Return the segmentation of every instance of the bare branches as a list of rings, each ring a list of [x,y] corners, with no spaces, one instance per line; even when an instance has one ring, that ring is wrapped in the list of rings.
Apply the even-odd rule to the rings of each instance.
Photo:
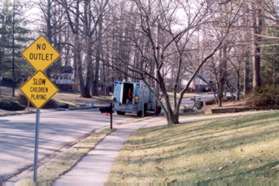
[[[64,23],[60,27],[70,30],[69,41],[62,41],[62,47],[66,46],[74,54],[72,59],[80,84],[86,84],[85,88],[98,87],[95,83],[103,80],[107,83],[117,79],[134,79],[143,80],[154,93],[162,106],[170,123],[177,123],[181,104],[184,95],[188,90],[192,81],[198,76],[202,79],[206,79],[199,74],[200,70],[210,61],[225,43],[228,48],[238,45],[248,45],[250,42],[244,43],[230,42],[235,34],[230,30],[244,29],[245,24],[235,24],[244,0],[233,1],[229,0],[222,1],[192,0],[188,1],[180,0],[122,0],[118,1],[100,0],[53,0],[63,8],[63,17]],[[92,86],[87,83],[93,81]],[[173,93],[171,97],[169,92]]]

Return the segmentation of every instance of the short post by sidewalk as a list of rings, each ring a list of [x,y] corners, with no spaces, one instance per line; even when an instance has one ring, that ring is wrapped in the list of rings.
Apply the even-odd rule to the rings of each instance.
[[[109,103],[111,104],[105,106],[101,106],[99,107],[99,111],[102,113],[110,116],[110,128],[112,131],[113,127],[113,111],[114,113],[113,108],[113,103]]]
[[[110,116],[110,128],[112,131],[113,127],[113,103],[110,104],[111,109]]]

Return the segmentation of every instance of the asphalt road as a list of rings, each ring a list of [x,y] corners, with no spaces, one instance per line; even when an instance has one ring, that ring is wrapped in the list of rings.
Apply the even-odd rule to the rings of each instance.
[[[72,142],[96,129],[99,129],[105,126],[109,126],[109,117],[92,110],[85,110],[81,111],[42,111],[41,116],[40,143],[39,158],[42,158],[49,154],[51,154],[67,143]],[[18,172],[25,167],[32,165],[33,161],[34,139],[34,128],[35,114],[30,114],[27,115],[0,117],[0,178],[4,178],[10,175],[12,175]],[[125,122],[128,119],[124,117],[115,117],[114,119],[115,123]]]

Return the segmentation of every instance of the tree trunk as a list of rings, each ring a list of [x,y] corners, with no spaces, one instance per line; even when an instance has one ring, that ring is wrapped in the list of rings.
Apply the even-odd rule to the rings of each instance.
[[[52,26],[51,22],[52,18],[52,13],[51,8],[52,10],[52,4],[51,0],[47,0],[47,18],[46,16],[47,21],[46,19],[47,25],[47,31],[46,35],[47,33],[47,37],[50,43],[51,41],[52,43]]]
[[[79,81],[79,85],[80,91],[82,97],[86,97],[85,90],[84,81],[82,72],[81,55],[81,50],[80,52],[81,48],[80,46],[79,35],[77,34],[75,34],[75,43],[74,54],[75,58],[74,56],[76,67],[77,73]]]
[[[81,45],[79,28],[80,10],[80,0],[76,1],[76,12],[74,25],[75,29],[73,30],[74,34],[74,56],[76,68],[77,72],[76,73],[78,77],[79,81],[79,85],[80,91],[82,97],[86,97],[85,91],[85,87],[84,83],[82,66],[81,49],[82,46]]]
[[[262,34],[263,26],[262,4],[262,0],[258,0],[255,5],[254,7],[253,24],[254,32],[253,36],[254,40],[254,48],[253,69],[253,88],[255,89],[261,86],[261,50],[260,46],[261,38],[262,37],[258,36]]]
[[[244,86],[244,95],[247,95],[250,91],[250,77],[249,79],[250,75],[250,59],[248,51],[247,54],[244,65],[244,84],[243,82]]]
[[[96,57],[95,71],[94,76],[92,91],[92,95],[94,96],[98,96],[99,80],[100,65],[102,50],[102,35],[103,29],[102,25],[103,23],[102,19],[102,15],[100,15],[100,19],[98,24],[97,37],[98,37],[97,40]]]
[[[261,51],[260,46],[257,45],[259,44],[255,44],[255,56],[253,62],[253,87],[254,89],[260,87],[261,85],[261,58],[260,54],[261,56]]]
[[[84,97],[90,98],[91,96],[91,88],[93,76],[93,72],[92,55],[93,51],[92,50],[91,41],[91,37],[89,37],[91,36],[87,37],[86,42],[86,58],[87,70],[86,83],[84,93]]]
[[[46,36],[49,42],[52,43],[52,23],[51,25],[52,19],[52,4],[51,0],[47,0],[46,11],[46,17],[45,15],[46,21]],[[50,77],[51,77],[52,67],[50,69],[49,67],[46,71],[47,75]]]
[[[223,94],[224,94],[227,75],[227,48],[225,45],[222,50],[220,52],[220,57],[221,63],[219,67],[219,78],[218,95],[218,106],[221,107],[223,106]]]
[[[275,88],[276,86],[276,81],[277,77],[276,68],[276,62],[273,58],[272,63],[272,83]]]
[[[175,107],[175,112],[172,108],[170,98],[167,91],[164,81],[164,80],[160,72],[161,71],[157,71],[157,77],[159,81],[158,86],[159,86],[162,93],[165,101],[166,115],[167,120],[168,124],[168,125],[179,124],[179,111],[180,105],[179,102],[177,107]]]
[[[236,100],[239,101],[240,99],[240,94],[241,90],[240,83],[240,70],[237,70],[237,91]]]
[[[168,112],[167,117],[167,121],[169,126],[176,124],[179,124],[179,114],[171,112]]]

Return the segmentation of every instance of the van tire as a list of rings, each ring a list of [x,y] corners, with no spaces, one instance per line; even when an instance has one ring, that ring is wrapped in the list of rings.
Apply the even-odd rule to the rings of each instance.
[[[125,112],[119,111],[117,111],[117,114],[120,115],[125,115]]]
[[[161,114],[161,107],[159,106],[157,106],[155,112],[156,117],[157,116]]]
[[[138,111],[137,113],[137,117],[145,117],[143,116],[145,115],[142,116],[142,111]]]
[[[147,115],[148,105],[146,102],[144,105],[144,115]]]

